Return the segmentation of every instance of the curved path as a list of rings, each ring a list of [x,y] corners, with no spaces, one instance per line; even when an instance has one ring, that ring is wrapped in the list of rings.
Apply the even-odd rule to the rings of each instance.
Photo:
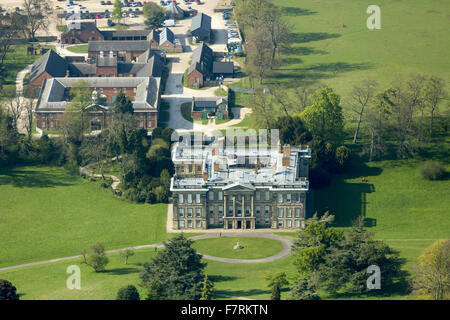
[[[281,242],[283,248],[279,252],[272,256],[259,259],[236,259],[224,258],[206,255],[202,255],[204,259],[228,263],[238,263],[242,264],[271,262],[280,259],[287,257],[291,254],[291,250],[292,240],[288,238],[270,233],[237,232],[235,233],[222,233],[221,237],[234,237],[238,236],[243,237],[258,237],[272,239]],[[83,257],[80,255],[75,255],[66,257],[47,260],[23,264],[19,265],[0,268],[0,271],[4,271],[26,267],[74,259]],[[139,250],[153,248],[163,248],[165,244],[161,243],[146,245],[123,248],[105,251],[105,253],[116,253],[122,250],[127,249]],[[209,233],[202,235],[190,237],[188,238],[192,240],[196,240],[212,238],[216,238],[221,235],[218,233]]]

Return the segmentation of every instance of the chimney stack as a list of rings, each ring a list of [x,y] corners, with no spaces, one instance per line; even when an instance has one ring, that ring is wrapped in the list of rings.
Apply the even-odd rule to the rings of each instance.
[[[109,54],[110,58],[113,58],[114,56],[114,55],[113,51],[110,51]]]
[[[286,167],[289,166],[290,166],[290,157],[288,156],[283,156],[282,159],[282,166]]]
[[[205,182],[208,181],[208,174],[205,170],[203,174],[203,179]]]
[[[277,145],[278,149],[278,153],[282,153],[282,146],[280,141],[279,140]]]
[[[291,152],[291,148],[290,144],[285,144],[283,148],[284,150],[283,154],[287,157],[290,156]]]
[[[100,51],[100,57],[103,58],[104,56],[104,52],[102,51]]]
[[[219,171],[220,170],[219,165],[220,164],[215,162],[214,165],[214,171]]]

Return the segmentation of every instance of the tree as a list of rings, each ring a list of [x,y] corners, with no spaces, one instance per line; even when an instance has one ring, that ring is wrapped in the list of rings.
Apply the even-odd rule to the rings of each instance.
[[[301,120],[300,116],[283,116],[277,118],[274,123],[273,127],[279,129],[279,134],[281,143],[285,144],[298,145],[307,144],[312,138],[311,134],[306,128]]]
[[[118,291],[116,300],[140,300],[140,296],[138,291],[136,287],[133,285],[129,285],[127,286],[121,287]]]
[[[214,286],[213,282],[209,280],[207,274],[205,274],[203,284],[201,296],[200,300],[211,300],[212,297],[214,293]]]
[[[307,277],[311,276],[314,272],[318,272],[319,268],[324,262],[325,256],[330,249],[339,241],[343,238],[342,232],[328,226],[334,221],[334,216],[325,213],[322,217],[318,218],[317,213],[311,218],[306,220],[306,227],[299,230],[297,238],[294,242],[292,248],[295,258],[294,263],[300,275]]]
[[[319,295],[316,291],[315,285],[313,284],[307,279],[303,277],[298,277],[294,283],[291,288],[291,295],[290,299],[293,300],[320,300],[320,296]]]
[[[35,107],[34,104],[34,99],[27,99],[27,102],[25,103],[24,112],[24,126],[26,130],[29,141],[30,140],[32,136],[33,124],[33,112]]]
[[[354,224],[351,230],[346,232],[344,238],[336,242],[327,252],[319,269],[321,283],[329,292],[334,293],[340,290],[353,293],[366,293],[370,291],[367,285],[367,271],[368,267],[373,265],[377,266],[382,270],[381,277],[381,288],[385,291],[389,289],[394,283],[402,278],[405,274],[400,270],[405,261],[400,258],[398,252],[394,251],[384,242],[372,239],[372,234],[368,232],[364,229],[363,224],[364,219],[361,216]],[[381,292],[379,290],[371,292]]]
[[[274,284],[273,288],[272,286],[271,300],[281,300],[281,290],[279,284]]]
[[[131,249],[125,249],[120,251],[120,256],[125,259],[125,264],[127,264],[128,260],[128,258],[134,255],[135,254],[133,250]]]
[[[0,19],[0,90],[3,82],[1,78],[2,73],[1,72],[4,71],[4,63],[7,53],[12,53],[13,49],[14,40],[18,38],[21,28],[19,15],[16,11],[8,16],[4,16]]]
[[[46,0],[24,0],[23,7],[25,19],[25,23],[23,25],[24,30],[27,35],[29,40],[34,41],[37,31],[42,30],[47,30],[50,23],[49,15],[48,12],[51,12],[51,8]]]
[[[84,249],[81,254],[83,258],[81,262],[93,268],[95,272],[102,271],[108,263],[109,261],[107,257],[106,256],[104,248],[102,244],[101,243],[97,243],[92,245],[87,249]]]
[[[281,298],[281,291],[282,287],[290,285],[289,284],[289,283],[284,272],[279,272],[271,275],[267,275],[265,278],[267,282],[268,280],[268,286],[272,288],[272,291],[271,300],[280,300]]]
[[[343,138],[343,116],[342,109],[340,105],[340,98],[331,88],[327,87],[327,88],[318,89],[313,95],[314,99],[313,104],[305,109],[301,114],[301,118],[310,132],[311,132],[313,136],[322,138],[326,141],[336,145],[341,143]]]
[[[250,78],[259,77],[259,83],[262,84],[263,80],[267,75],[273,66],[270,62],[272,55],[271,44],[270,40],[267,36],[266,32],[262,29],[259,29],[252,32],[248,37],[246,41],[247,43],[246,51],[247,55],[245,61],[245,69]]]
[[[127,114],[125,113],[131,114],[135,113],[134,112],[132,101],[122,92],[120,92],[116,97],[113,108],[113,112],[118,113]]]
[[[161,250],[150,262],[145,264],[140,276],[143,286],[147,288],[148,292],[147,299],[154,300],[195,300],[200,299],[204,280],[204,270],[206,263],[201,262],[201,256],[191,246],[193,241],[186,238],[181,234],[165,242],[165,250]]]
[[[0,300],[19,300],[19,296],[16,292],[16,287],[10,282],[6,280],[2,279],[0,279]]]
[[[144,19],[145,19],[144,23],[148,29],[153,30],[155,30],[161,27],[162,27],[163,23],[165,19],[165,12],[164,8],[153,2],[149,2],[144,5],[143,10]]]
[[[413,287],[420,293],[431,295],[432,299],[437,300],[446,300],[449,298],[450,286],[450,240],[444,239],[435,242],[422,253],[419,257],[419,265],[416,266],[416,273],[413,279]]]
[[[373,158],[379,157],[383,154],[385,150],[384,139],[383,137],[386,130],[385,125],[389,115],[392,113],[392,109],[394,106],[393,96],[396,92],[392,89],[389,89],[375,96],[373,105],[371,105],[368,111],[367,117],[367,121],[371,136],[370,140],[369,155],[369,161],[373,161]]]
[[[352,110],[356,113],[358,117],[357,122],[357,126],[354,133],[353,142],[355,144],[357,140],[361,124],[363,118],[364,112],[367,106],[372,100],[374,96],[376,88],[378,85],[377,81],[367,80],[367,79],[362,81],[360,85],[355,85],[352,90],[351,96],[350,97],[352,102],[351,103],[353,108]]]
[[[105,180],[105,176],[104,174],[106,165],[111,162],[109,138],[103,132],[95,136],[90,136],[85,138],[82,143],[81,148],[81,153],[83,160],[87,165],[91,165],[95,166],[100,174],[101,174],[102,180]]]
[[[10,115],[12,120],[12,124],[15,129],[15,130],[19,131],[19,121],[22,115],[23,110],[25,109],[26,103],[25,99],[21,97],[19,96],[21,95],[16,95],[10,99],[6,104],[7,109]]]
[[[271,46],[271,55],[270,66],[272,69],[276,62],[276,58],[281,48],[285,50],[289,48],[291,41],[291,31],[292,27],[284,20],[282,16],[281,11],[278,7],[272,6],[274,7],[269,7],[264,10],[261,17],[262,23],[262,27],[266,30],[270,40]]]
[[[430,117],[429,132],[431,137],[433,133],[433,125],[434,117],[437,111],[438,111],[438,107],[441,101],[446,98],[445,85],[444,81],[440,78],[433,76],[428,76],[426,80],[422,89],[422,94],[425,104],[429,108],[430,112]]]
[[[120,22],[123,17],[122,12],[121,1],[119,0],[114,0],[113,8],[112,12],[112,16],[116,23],[120,23]]]

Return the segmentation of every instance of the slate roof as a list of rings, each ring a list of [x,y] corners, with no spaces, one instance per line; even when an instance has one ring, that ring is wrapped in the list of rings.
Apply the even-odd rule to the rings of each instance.
[[[199,47],[194,50],[192,55],[191,64],[188,70],[188,74],[195,70],[200,71],[198,72],[204,73],[201,69],[201,63],[203,62],[206,74],[210,73],[211,69],[212,69],[213,57],[213,53],[212,49],[208,47],[205,43],[202,43]]]
[[[31,82],[45,71],[52,77],[61,77],[65,76],[67,71],[68,65],[67,61],[60,56],[55,52],[53,50],[49,50],[42,56],[33,64],[29,80]]]
[[[164,28],[159,34],[159,45],[161,45],[167,41],[168,41],[174,45],[175,37],[173,33],[170,29],[166,28]]]
[[[142,109],[150,111],[157,111],[159,96],[160,78],[150,77],[120,77],[116,78],[112,77],[83,77],[81,78],[58,78],[46,79],[40,94],[35,112],[50,111],[61,111],[65,109],[70,102],[68,96],[70,88],[78,81],[83,80],[89,83],[90,88],[119,88],[126,87],[137,88],[133,102],[133,109]]]
[[[214,97],[208,98],[210,97],[199,97],[193,99],[194,103],[194,106],[193,111],[201,111],[205,110],[210,111],[215,111],[217,107],[218,106],[223,103],[227,105],[227,99]]]
[[[203,13],[200,13],[192,18],[192,22],[190,31],[192,35],[197,36],[210,38],[211,26],[211,17]]]
[[[233,74],[234,70],[234,66],[233,62],[213,62],[213,73],[216,74]]]
[[[95,23],[93,22],[82,22],[79,21],[75,22],[70,22],[68,25],[68,30],[67,30],[62,34],[64,34],[74,29],[77,30],[87,30],[91,31],[95,30],[99,31]]]
[[[140,51],[144,52],[150,48],[150,42],[146,40],[121,41],[120,41],[116,40],[112,41],[89,41],[88,46],[88,52],[97,52],[102,51],[106,52],[113,51]]]
[[[125,37],[135,37],[137,36],[142,37],[146,37],[152,32],[149,30],[108,30],[106,31],[101,31],[105,41],[110,41],[114,39],[112,38]],[[117,41],[119,40],[114,40]]]
[[[81,77],[91,75],[95,75],[96,73],[96,67],[94,64],[82,63],[69,63],[68,67],[70,76],[73,77]]]
[[[161,77],[162,73],[163,65],[162,59],[159,56],[155,55],[149,59],[147,63],[118,63],[118,74],[132,74],[138,77]]]

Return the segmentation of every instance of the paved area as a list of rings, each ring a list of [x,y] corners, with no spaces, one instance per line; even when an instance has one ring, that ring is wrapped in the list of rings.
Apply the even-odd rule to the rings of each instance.
[[[291,254],[292,239],[285,237],[268,233],[242,232],[235,232],[230,233],[221,233],[220,236],[227,237],[256,237],[267,238],[279,241],[282,245],[282,250],[276,254],[272,256],[260,259],[233,259],[217,257],[207,255],[203,255],[204,259],[228,263],[232,263],[247,264],[271,262],[286,257]],[[4,271],[33,266],[57,262],[81,258],[81,254],[72,256],[65,257],[47,260],[29,263],[19,265],[0,268],[0,271]],[[153,248],[163,248],[165,244],[161,243],[145,245],[104,251],[107,253],[116,253],[126,249],[139,250]],[[216,230],[215,234],[210,233],[202,235],[190,237],[188,239],[196,240],[220,237]]]

